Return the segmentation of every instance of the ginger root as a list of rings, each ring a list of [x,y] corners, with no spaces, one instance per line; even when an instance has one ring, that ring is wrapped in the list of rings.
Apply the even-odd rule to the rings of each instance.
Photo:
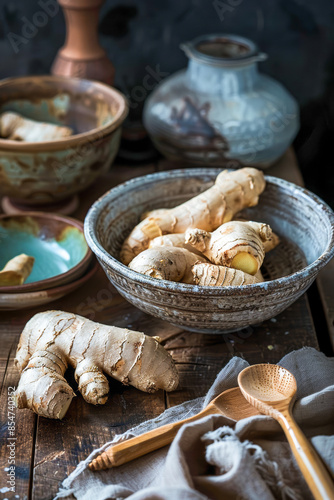
[[[263,242],[265,253],[267,253],[274,249],[280,243],[280,239],[278,235],[272,231],[271,236]],[[236,221],[247,222],[252,222],[248,219],[244,219],[246,218],[238,216],[232,220]]]
[[[239,270],[213,264],[205,264],[201,263],[193,266],[192,271],[195,283],[202,286],[218,286],[222,287],[229,286],[239,286],[263,282],[256,276],[251,275]]]
[[[260,268],[263,262],[265,254],[263,242],[272,239],[272,229],[266,224],[254,222],[231,221],[222,225],[212,233],[199,229],[187,229],[186,234],[185,241],[195,248],[200,251],[214,264],[234,268],[242,271],[248,274],[254,275]]]
[[[26,118],[14,112],[6,112],[0,115],[0,136],[7,139],[12,140],[30,142],[39,142],[56,140],[65,138],[73,134],[73,130],[71,128],[64,126],[59,126],[49,123],[40,122]]]
[[[22,285],[31,273],[35,261],[34,257],[25,254],[21,254],[8,261],[4,268],[0,272],[0,286],[9,286]]]
[[[88,320],[81,316],[61,311],[49,311],[37,314],[30,319],[22,332],[14,363],[22,374],[16,392],[16,404],[18,408],[28,408],[40,415],[50,418],[63,418],[75,394],[64,377],[68,364],[75,368],[75,376],[79,390],[87,402],[94,404],[102,404],[106,402],[109,390],[109,384],[103,372],[124,384],[129,384],[145,392],[153,392],[159,389],[170,391],[176,389],[178,382],[178,374],[172,357],[156,339],[143,333],[101,324]]]
[[[148,217],[154,217],[158,216],[165,215],[166,211],[167,213],[169,209],[165,208],[158,208],[160,209],[155,209],[144,212],[141,216],[140,220],[143,220],[147,218]]]
[[[254,206],[258,203],[258,199],[265,187],[265,181],[262,171],[248,167],[231,172],[224,170],[217,177],[214,185],[206,191],[178,206],[171,209],[162,209],[158,211],[154,211],[134,228],[123,244],[120,256],[122,263],[128,265],[136,255],[147,249],[151,240],[159,236],[171,233],[183,233],[189,228],[197,228],[212,232],[222,224],[231,220],[234,215],[246,207]]]
[[[129,268],[140,273],[154,278],[186,283],[193,284],[194,280],[192,272],[192,267],[195,263],[202,262],[207,262],[206,258],[195,254],[183,248],[177,247],[162,247],[150,248],[142,252],[133,259],[129,265]]]
[[[169,234],[154,238],[149,244],[149,248],[166,247],[177,247],[184,248],[197,255],[203,256],[201,252],[195,248],[190,245],[185,243],[185,233],[175,233],[173,234]]]
[[[272,234],[270,238],[264,241],[263,242],[265,253],[267,253],[274,249],[280,243],[280,239],[278,235],[276,233],[272,232]]]

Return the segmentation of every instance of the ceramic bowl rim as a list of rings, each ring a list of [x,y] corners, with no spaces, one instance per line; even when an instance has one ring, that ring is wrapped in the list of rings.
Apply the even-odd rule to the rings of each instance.
[[[99,242],[96,235],[96,226],[101,212],[109,199],[119,196],[125,188],[142,187],[147,181],[162,180],[172,177],[182,178],[188,176],[216,176],[223,170],[219,168],[202,168],[192,168],[173,170],[149,174],[131,179],[113,188],[100,197],[90,208],[85,218],[84,225],[84,230],[87,243],[94,253],[100,260],[114,271],[139,285],[154,287],[159,290],[172,293],[181,292],[200,297],[206,296],[217,297],[236,295],[245,296],[252,292],[265,295],[269,292],[273,292],[294,285],[301,278],[315,277],[320,270],[334,257],[334,212],[320,197],[303,187],[277,177],[265,175],[266,182],[297,192],[299,196],[307,198],[320,207],[326,215],[331,225],[330,240],[325,250],[315,261],[295,273],[277,279],[264,282],[241,286],[213,287],[179,283],[165,280],[161,280],[144,275],[132,270],[110,255]]]
[[[58,300],[71,292],[75,290],[81,285],[85,283],[98,271],[99,265],[96,259],[94,259],[84,273],[74,280],[70,282],[56,286],[52,288],[37,290],[33,290],[22,293],[2,293],[0,290],[0,297],[1,301],[3,301],[10,298],[11,300],[17,296],[19,298],[25,298],[25,296],[28,300],[31,296],[36,297],[40,296],[41,298],[48,297],[52,297],[56,295],[56,298],[53,300]],[[6,308],[5,304],[0,302],[0,311],[10,311],[23,309],[23,307],[18,307],[17,309],[12,307]],[[29,307],[36,307],[39,305],[37,303],[33,306],[26,306]],[[49,302],[44,303],[48,304]],[[57,295],[62,294],[59,296]]]
[[[30,283],[25,283],[21,285],[9,286],[0,286],[0,294],[11,294],[37,291],[45,289],[54,289],[55,287],[64,286],[72,282],[71,277],[73,275],[75,280],[80,278],[81,274],[75,278],[80,268],[82,268],[82,273],[84,273],[93,256],[93,254],[86,240],[87,246],[87,250],[83,258],[72,268],[65,272],[52,277]],[[20,214],[0,214],[0,222],[6,218],[25,217],[40,217],[57,220],[80,230],[85,238],[83,223],[76,219],[64,215],[44,212],[31,211],[33,212],[27,212]]]
[[[78,134],[61,139],[52,141],[30,142],[17,141],[0,138],[0,149],[16,152],[33,152],[61,150],[81,145],[86,141],[92,142],[99,139],[101,140],[119,127],[125,119],[129,111],[128,101],[124,95],[113,87],[98,81],[71,77],[67,77],[47,75],[39,75],[22,76],[5,78],[0,83],[0,90],[3,87],[12,83],[28,81],[39,79],[48,82],[74,82],[76,87],[81,83],[93,85],[97,89],[102,89],[109,93],[110,97],[119,103],[119,107],[111,123],[93,129],[89,131]]]

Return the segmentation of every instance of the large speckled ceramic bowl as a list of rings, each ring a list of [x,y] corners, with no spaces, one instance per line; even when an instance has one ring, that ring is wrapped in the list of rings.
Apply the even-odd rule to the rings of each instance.
[[[0,286],[0,294],[21,294],[50,289],[70,283],[79,278],[84,274],[88,267],[93,255],[86,242],[83,231],[83,224],[79,221],[68,217],[52,214],[30,212],[24,215],[0,215],[0,269],[2,269],[9,260],[23,253],[35,258],[31,273],[23,285],[7,286]]]
[[[101,174],[109,168],[118,150],[122,124],[128,112],[128,106],[123,95],[108,85],[93,81],[66,77],[46,76],[30,76],[5,79],[0,82],[0,112],[13,111],[27,118],[71,127],[74,131],[74,135],[58,140],[43,142],[22,142],[0,138],[0,193],[9,197],[13,203],[38,206],[57,203],[86,188]]]
[[[211,333],[221,333],[240,329],[248,325],[257,324],[278,314],[299,298],[313,282],[319,272],[334,255],[334,212],[315,195],[282,179],[266,176],[267,185],[258,205],[243,212],[245,216],[253,220],[269,223],[282,240],[279,246],[267,254],[264,264],[264,274],[267,282],[239,287],[203,287],[160,280],[139,274],[125,266],[119,260],[119,254],[122,243],[145,210],[161,207],[172,207],[186,200],[211,186],[220,170],[214,169],[187,169],[149,175],[131,180],[109,191],[92,206],[85,219],[85,234],[88,244],[96,255],[110,280],[122,296],[141,310],[188,330]]]

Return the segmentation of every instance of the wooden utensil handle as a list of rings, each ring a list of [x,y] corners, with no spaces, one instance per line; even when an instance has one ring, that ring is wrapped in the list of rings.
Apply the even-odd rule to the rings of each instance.
[[[334,482],[329,472],[316,451],[300,429],[291,415],[288,411],[283,411],[279,420],[285,433],[296,460],[311,491],[316,500],[334,500]]]
[[[90,470],[99,470],[118,466],[124,464],[151,452],[161,448],[171,443],[182,425],[199,419],[217,411],[207,407],[205,410],[189,418],[154,429],[148,432],[112,446],[91,462],[89,466]]]

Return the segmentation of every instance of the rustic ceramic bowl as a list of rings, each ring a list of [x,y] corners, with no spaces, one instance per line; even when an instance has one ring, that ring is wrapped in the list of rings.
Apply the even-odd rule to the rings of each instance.
[[[0,112],[13,111],[31,119],[69,126],[74,130],[74,135],[60,140],[33,143],[21,142],[0,138],[0,194],[9,196],[12,202],[27,205],[41,205],[57,203],[84,189],[109,168],[118,150],[122,124],[128,112],[128,106],[123,95],[111,87],[98,82],[67,77],[45,76],[30,76],[5,79],[0,82]]]
[[[109,191],[92,206],[85,219],[85,234],[88,244],[96,255],[111,282],[127,300],[145,312],[188,330],[207,333],[221,333],[235,330],[270,319],[281,312],[300,297],[312,283],[319,272],[334,255],[334,215],[331,209],[315,195],[304,189],[281,179],[266,176],[267,186],[257,206],[243,211],[244,215],[253,220],[269,223],[275,232],[279,234],[283,242],[267,255],[264,264],[264,274],[267,282],[237,287],[203,287],[160,280],[140,274],[123,265],[118,259],[121,245],[144,211],[160,207],[172,207],[186,200],[211,186],[220,170],[216,169],[187,169],[153,174],[131,180]]]
[[[27,308],[31,308],[43,305],[59,299],[73,292],[83,286],[96,272],[99,266],[95,259],[94,259],[82,276],[69,283],[59,285],[52,288],[34,291],[30,291],[17,293],[2,293],[0,288],[0,310],[4,311],[25,309]]]
[[[22,253],[32,256],[35,260],[32,271],[23,285],[11,286],[0,286],[0,294],[12,294],[27,293],[49,289],[70,283],[82,276],[88,267],[93,255],[86,242],[83,232],[83,224],[76,220],[63,216],[53,214],[29,212],[25,215],[0,215],[0,269],[2,269],[9,260]]]

